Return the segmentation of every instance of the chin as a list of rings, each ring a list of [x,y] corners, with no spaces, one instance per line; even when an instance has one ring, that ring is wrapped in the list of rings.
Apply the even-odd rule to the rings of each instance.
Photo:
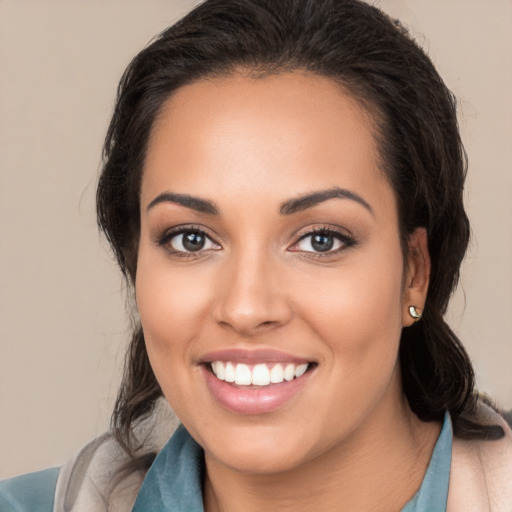
[[[204,447],[206,459],[212,459],[231,469],[241,473],[262,474],[270,474],[284,472],[296,468],[308,460],[311,449],[307,449],[311,443],[304,439],[296,427],[271,427],[267,425],[254,425],[237,428],[230,428],[221,433],[217,432],[208,432],[208,439],[199,439],[200,444]]]
[[[217,459],[220,463],[234,471],[246,474],[261,475],[283,473],[293,469],[300,465],[301,461],[296,449],[293,454],[291,454],[276,447],[266,450],[255,447],[251,449],[225,451],[221,454],[211,454],[211,457]]]

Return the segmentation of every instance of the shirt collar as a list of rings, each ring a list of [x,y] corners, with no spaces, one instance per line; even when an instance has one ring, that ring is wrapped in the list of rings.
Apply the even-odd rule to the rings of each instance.
[[[202,485],[204,461],[203,451],[181,424],[171,438],[159,453],[149,470],[142,484],[132,512],[175,512],[179,511],[196,512],[204,512],[202,498]]]
[[[144,480],[138,495],[132,512],[174,512],[178,511],[197,512],[204,512],[202,498],[202,484],[204,469],[204,458],[202,449],[193,439],[181,424],[174,434],[155,459]],[[448,494],[453,434],[450,416],[446,412],[442,429],[436,444],[428,467],[420,489],[400,512],[427,512],[433,510],[437,512],[445,512]]]
[[[452,425],[449,413],[446,412],[442,429],[436,444],[421,486],[419,490],[416,494],[406,505],[401,512],[428,512],[434,510],[437,512],[446,512],[448,493],[450,474],[453,434]]]

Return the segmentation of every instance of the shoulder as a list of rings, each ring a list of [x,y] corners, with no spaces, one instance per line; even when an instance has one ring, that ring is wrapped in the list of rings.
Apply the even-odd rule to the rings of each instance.
[[[6,480],[0,482],[0,510],[3,512],[52,512],[54,503],[55,490],[59,473],[59,468],[52,468],[45,470],[28,474]]]
[[[452,460],[448,506],[448,512],[457,512],[461,510],[505,512],[512,512],[512,430],[504,418],[487,405],[481,403],[479,414],[487,423],[501,425],[506,435],[499,440],[489,441],[478,440],[466,441],[455,437],[453,441]]]
[[[131,460],[129,456],[108,432],[97,438],[84,447],[76,456],[61,468],[54,468],[9,479],[0,482],[0,512],[107,512],[124,512],[132,508],[144,478],[144,474],[132,473],[121,479],[117,478],[121,469]],[[134,428],[134,434],[141,443],[143,452],[159,452],[180,423],[163,398],[158,403],[151,415]]]
[[[75,458],[70,461],[61,469],[56,488],[54,512],[111,512],[131,510],[137,496],[145,475],[134,471],[119,479],[120,470],[132,459],[111,435],[107,433],[94,440],[82,449]],[[142,445],[141,452],[159,452],[178,425],[179,421],[164,400],[160,400],[152,414],[137,426],[134,433]]]

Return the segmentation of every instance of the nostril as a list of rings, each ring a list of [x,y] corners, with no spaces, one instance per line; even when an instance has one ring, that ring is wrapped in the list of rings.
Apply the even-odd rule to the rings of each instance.
[[[278,292],[276,288],[270,288],[266,286],[242,286],[241,277],[233,283],[225,284],[222,288],[220,294],[217,298],[212,310],[214,321],[223,328],[229,328],[243,335],[249,335],[258,333],[287,324],[292,316],[292,310],[285,296]]]

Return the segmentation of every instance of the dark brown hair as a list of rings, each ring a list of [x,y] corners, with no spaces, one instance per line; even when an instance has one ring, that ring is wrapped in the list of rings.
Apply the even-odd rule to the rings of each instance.
[[[164,103],[176,89],[204,77],[225,76],[242,69],[254,76],[297,70],[329,77],[341,84],[373,116],[382,164],[397,197],[403,251],[406,256],[408,235],[417,227],[427,228],[432,270],[429,290],[422,321],[403,330],[400,345],[400,360],[404,392],[413,411],[424,421],[441,420],[446,410],[450,412],[456,435],[467,438],[498,438],[504,434],[500,427],[481,424],[477,420],[473,369],[465,350],[443,318],[450,296],[459,280],[459,269],[469,240],[469,225],[463,204],[463,188],[466,170],[466,160],[457,125],[456,102],[427,56],[399,24],[374,7],[358,0],[206,0],[176,24],[166,30],[132,60],[120,81],[115,109],[104,146],[104,162],[97,193],[98,222],[110,243],[124,276],[133,285],[137,269],[137,251],[139,235],[139,192],[148,140],[153,124]],[[130,434],[133,423],[150,413],[156,400],[162,393],[148,360],[141,325],[136,325],[128,353],[124,377],[112,419],[113,433],[127,449],[131,448]]]

